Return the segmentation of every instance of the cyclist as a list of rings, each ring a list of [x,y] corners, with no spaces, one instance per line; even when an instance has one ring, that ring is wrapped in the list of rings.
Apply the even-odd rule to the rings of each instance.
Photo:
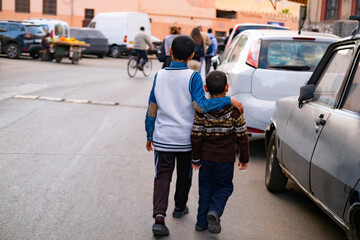
[[[148,62],[148,59],[146,49],[147,49],[146,45],[148,45],[150,48],[152,52],[154,49],[150,40],[149,41],[149,36],[144,32],[145,30],[144,26],[140,27],[140,30],[135,36],[133,48],[136,53],[137,51],[137,65],[138,69],[143,70],[143,66]]]

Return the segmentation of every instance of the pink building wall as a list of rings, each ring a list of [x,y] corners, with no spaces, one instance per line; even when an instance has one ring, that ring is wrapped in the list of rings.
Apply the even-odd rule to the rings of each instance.
[[[213,28],[214,32],[226,32],[237,23],[244,23],[248,22],[257,23],[266,23],[270,21],[281,22],[291,29],[297,29],[298,23],[298,4],[291,4],[291,14],[280,14],[281,8],[274,10],[269,1],[265,0],[243,0],[239,1],[221,0],[173,0],[169,1],[159,0],[88,0],[57,0],[57,15],[46,15],[42,14],[42,6],[43,0],[30,0],[30,13],[21,13],[15,12],[15,0],[2,0],[2,10],[0,13],[0,19],[4,19],[21,20],[29,18],[52,18],[61,19],[68,22],[70,26],[81,27],[85,16],[85,9],[94,9],[95,15],[102,12],[127,11],[135,11],[148,13],[151,20],[152,35],[156,36],[161,39],[169,34],[169,28],[174,25],[181,27],[181,32],[187,34],[191,32],[192,28],[198,25],[203,25],[204,31],[208,28]],[[237,11],[237,19],[230,19],[216,18],[216,9]]]

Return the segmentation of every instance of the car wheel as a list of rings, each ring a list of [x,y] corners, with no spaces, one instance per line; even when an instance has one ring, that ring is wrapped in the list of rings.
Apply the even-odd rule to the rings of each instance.
[[[282,171],[277,158],[276,133],[275,129],[271,136],[268,148],[267,156],[266,161],[265,182],[267,189],[272,192],[280,192],[284,190],[286,186],[288,179]]]
[[[111,47],[111,56],[115,58],[121,57],[120,56],[120,48],[118,46],[115,46]]]
[[[12,43],[8,45],[6,49],[7,56],[12,59],[14,59],[19,58],[20,54],[20,51],[18,45],[14,43]]]
[[[39,53],[35,52],[31,52],[30,55],[33,59],[38,59],[39,57]]]

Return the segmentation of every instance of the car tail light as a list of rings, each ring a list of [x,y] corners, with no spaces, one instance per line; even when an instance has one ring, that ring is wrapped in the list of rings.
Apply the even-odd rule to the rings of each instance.
[[[124,37],[124,41],[126,44],[127,40],[127,35],[125,35]]]
[[[260,51],[261,44],[261,40],[256,40],[252,45],[249,52],[246,63],[251,66],[255,68],[257,68],[258,67]]]
[[[53,30],[51,30],[50,35],[50,39],[53,39],[53,32],[54,34]]]
[[[249,133],[265,133],[265,131],[263,131],[263,130],[250,127],[247,127],[248,134]]]
[[[24,38],[28,40],[32,39],[34,36],[34,35],[28,32],[27,31],[24,35]]]

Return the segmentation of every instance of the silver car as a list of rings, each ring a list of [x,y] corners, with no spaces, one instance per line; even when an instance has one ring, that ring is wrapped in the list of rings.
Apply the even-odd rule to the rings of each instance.
[[[330,45],[321,61],[309,80],[308,84],[301,88],[299,97],[289,97],[277,101],[271,122],[266,132],[267,152],[267,157],[265,179],[266,187],[272,192],[278,192],[285,189],[288,178],[293,179],[308,196],[346,231],[350,239],[360,239],[360,146],[359,142],[360,130],[360,75],[359,54],[360,36],[353,39],[348,38]]]
[[[300,36],[297,31],[281,30],[247,30],[240,33],[231,43],[220,58],[220,66],[217,68],[227,74],[230,87],[228,95],[242,102],[244,109],[244,116],[247,123],[249,136],[251,139],[260,138],[264,138],[266,128],[270,122],[270,118],[273,112],[277,100],[283,97],[297,95],[301,86],[303,86],[309,79],[311,75],[330,43],[337,41],[339,37],[329,34],[322,34],[310,32],[303,32]]]

